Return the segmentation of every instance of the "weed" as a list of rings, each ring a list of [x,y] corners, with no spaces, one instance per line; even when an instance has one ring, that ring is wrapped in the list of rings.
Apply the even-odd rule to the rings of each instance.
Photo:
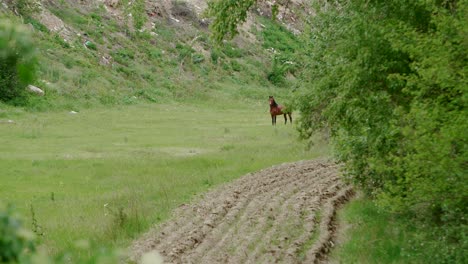
[[[163,53],[162,52],[160,49],[154,48],[150,48],[148,52],[148,56],[152,59],[159,59],[161,58]]]
[[[195,53],[194,55],[193,53],[191,57],[192,63],[197,64],[202,63],[205,59],[204,55],[202,54]]]
[[[68,49],[71,47],[69,43],[64,39],[57,34],[55,34],[53,38],[55,42],[61,46],[62,47]]]
[[[217,64],[220,57],[222,53],[219,50],[215,49],[211,49],[210,54],[210,56],[212,63]]]
[[[231,65],[231,69],[238,72],[242,70],[242,66],[239,62],[235,60],[231,60],[230,65],[231,63],[230,67]]]
[[[31,219],[32,226],[32,230],[35,234],[39,236],[43,236],[44,235],[42,226],[38,224],[38,223],[35,212],[33,205],[31,203],[30,207]]]
[[[227,57],[232,58],[240,58],[244,56],[243,52],[242,50],[238,48],[233,46],[233,45],[229,43],[225,43],[223,47],[222,51]]]
[[[195,51],[191,46],[180,43],[177,43],[176,46],[176,48],[179,54],[179,60],[181,61],[188,57],[189,59],[191,56]]]
[[[31,24],[35,29],[45,33],[49,33],[50,32],[48,28],[37,20],[31,17],[27,17],[24,22],[27,24]]]

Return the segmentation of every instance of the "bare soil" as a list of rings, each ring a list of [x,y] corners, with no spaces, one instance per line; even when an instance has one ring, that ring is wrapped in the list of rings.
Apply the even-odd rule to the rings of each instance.
[[[136,261],[146,252],[157,250],[167,263],[317,263],[326,261],[327,252],[332,247],[336,229],[336,225],[334,220],[337,207],[349,199],[353,194],[352,189],[341,181],[339,175],[339,166],[327,160],[316,160],[283,164],[246,175],[230,183],[215,189],[192,204],[183,205],[176,210],[172,220],[153,229],[133,244],[131,258]]]

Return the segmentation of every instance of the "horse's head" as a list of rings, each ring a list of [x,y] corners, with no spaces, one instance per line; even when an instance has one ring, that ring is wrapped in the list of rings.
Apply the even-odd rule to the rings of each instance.
[[[271,107],[276,107],[277,105],[277,104],[274,99],[273,96],[269,96],[269,103]]]

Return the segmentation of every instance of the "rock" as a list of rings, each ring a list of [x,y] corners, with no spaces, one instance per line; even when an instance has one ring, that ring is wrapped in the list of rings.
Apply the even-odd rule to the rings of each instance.
[[[15,121],[11,120],[0,120],[0,123],[13,124],[15,124]]]
[[[28,91],[29,91],[35,94],[40,96],[44,96],[45,94],[45,92],[41,89],[37,87],[32,85],[28,85],[27,87]]]
[[[72,111],[69,112],[69,114],[77,114],[78,112],[72,110]]]
[[[119,2],[119,0],[105,0],[104,2],[107,6],[115,8],[118,6]]]

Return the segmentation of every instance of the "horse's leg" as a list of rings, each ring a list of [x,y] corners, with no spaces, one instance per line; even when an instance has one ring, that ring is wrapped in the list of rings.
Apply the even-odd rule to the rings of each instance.
[[[286,125],[287,123],[287,118],[286,114],[282,114],[284,115],[285,123]]]
[[[271,115],[272,123],[273,126],[274,124],[274,115]]]
[[[274,125],[276,125],[276,115],[274,115],[273,119],[274,117]]]
[[[292,113],[288,113],[289,118],[290,120],[291,125],[292,123]]]

